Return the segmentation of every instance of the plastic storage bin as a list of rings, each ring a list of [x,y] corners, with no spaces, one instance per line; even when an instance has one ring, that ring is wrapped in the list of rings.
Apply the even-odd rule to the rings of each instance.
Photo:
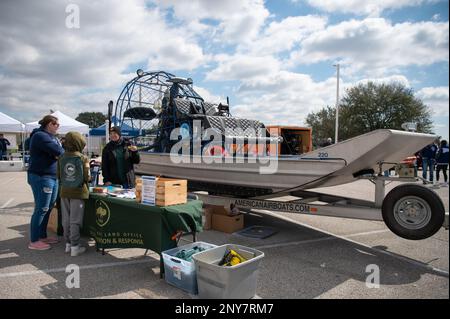
[[[192,294],[197,294],[198,290],[197,288],[196,271],[194,263],[194,260],[188,261],[175,257],[178,252],[184,249],[189,250],[197,246],[206,249],[205,251],[212,248],[217,247],[217,245],[201,242],[195,242],[190,244],[178,247],[162,252],[164,264],[165,278],[166,282]]]
[[[257,278],[257,271],[261,260],[264,256],[264,253],[256,249],[238,245],[230,244],[226,244],[194,255],[197,278],[199,298],[232,299],[247,299],[252,298],[256,294]],[[237,265],[228,267],[218,265],[218,264],[228,249],[232,249],[248,260]]]

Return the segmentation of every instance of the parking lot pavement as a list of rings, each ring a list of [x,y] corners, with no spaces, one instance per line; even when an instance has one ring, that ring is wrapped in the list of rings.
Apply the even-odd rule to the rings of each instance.
[[[448,272],[449,268],[449,252],[448,248],[449,236],[449,232],[443,228],[433,236],[427,239],[419,241],[413,241],[400,238],[394,234],[385,226],[384,222],[357,220],[329,217],[298,215],[286,213],[288,214],[281,214],[302,224],[317,228],[328,233],[350,239],[374,248],[402,256],[423,263],[429,264],[430,266],[442,269]],[[316,189],[316,191],[329,193],[335,195],[346,196],[360,199],[373,200],[375,189],[373,184],[366,180],[361,180],[353,183],[336,187]],[[449,212],[449,196],[448,187],[432,188],[441,198],[444,204],[445,212]],[[386,186],[386,194],[400,183],[394,182]]]
[[[245,227],[256,225],[270,226],[277,230],[276,234],[265,239],[254,239],[235,234],[227,234],[215,231],[204,231],[198,235],[198,240],[218,244],[235,243],[259,249],[265,253],[259,269],[257,296],[263,298],[449,298],[448,267],[449,260],[448,231],[442,230],[428,240],[410,241],[399,238],[389,231],[382,222],[377,222],[260,211],[254,211],[245,215]],[[0,173],[1,180],[7,182],[0,184],[0,298],[168,298],[172,299],[195,298],[159,278],[159,256],[150,252],[146,257],[142,249],[109,250],[105,256],[95,252],[92,241],[87,253],[78,257],[70,257],[63,252],[63,244],[56,245],[49,251],[38,252],[27,250],[29,221],[33,207],[32,195],[23,172],[15,173]],[[367,181],[360,181],[352,184],[326,189],[330,193],[344,192],[348,196],[371,199],[371,184]],[[66,267],[71,264],[80,266],[80,288],[67,288],[66,281],[71,272],[66,272]],[[377,269],[380,275],[380,288],[369,288],[365,283]],[[437,189],[443,200],[448,212],[448,189]]]

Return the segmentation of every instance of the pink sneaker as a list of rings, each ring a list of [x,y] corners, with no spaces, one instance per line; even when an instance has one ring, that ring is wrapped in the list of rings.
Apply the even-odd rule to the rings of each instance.
[[[35,242],[31,242],[28,246],[29,249],[36,250],[47,250],[51,248],[52,247],[48,244],[41,241],[37,241]]]
[[[48,244],[55,244],[59,243],[59,242],[58,238],[54,237],[49,237],[45,238],[39,239],[41,242]]]

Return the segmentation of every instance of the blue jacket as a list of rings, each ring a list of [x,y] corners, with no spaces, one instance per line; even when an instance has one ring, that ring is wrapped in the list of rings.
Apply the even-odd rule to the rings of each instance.
[[[436,155],[437,149],[436,145],[432,144],[428,145],[424,148],[421,151],[421,156],[422,158],[431,159],[435,159]]]
[[[57,162],[57,157],[58,157],[65,152],[56,137],[42,129],[38,129],[33,131],[30,137],[30,164],[28,170],[31,173],[41,176],[53,176],[56,180]]]
[[[449,146],[447,145],[442,147],[441,147],[436,157],[437,163],[438,164],[449,164]]]

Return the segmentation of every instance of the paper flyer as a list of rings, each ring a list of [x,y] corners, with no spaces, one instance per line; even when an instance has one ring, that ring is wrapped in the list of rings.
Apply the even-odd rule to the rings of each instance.
[[[155,206],[156,196],[156,177],[154,176],[142,176],[142,203],[148,205]]]

